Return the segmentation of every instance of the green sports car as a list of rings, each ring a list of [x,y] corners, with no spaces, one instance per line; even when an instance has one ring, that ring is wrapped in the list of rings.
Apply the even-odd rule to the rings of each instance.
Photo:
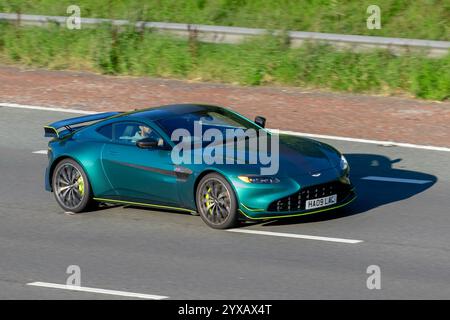
[[[45,127],[45,137],[52,137],[48,147],[48,165],[45,176],[45,189],[54,193],[57,202],[66,212],[84,212],[99,203],[112,203],[138,205],[169,211],[180,210],[200,215],[206,224],[214,228],[222,229],[232,227],[243,220],[271,219],[304,215],[343,207],[355,199],[355,192],[349,178],[349,166],[344,156],[334,148],[321,142],[292,135],[280,134],[275,130],[264,129],[266,119],[259,117],[252,121],[231,110],[215,106],[195,104],[179,104],[126,112],[111,112],[88,115],[59,121]]]

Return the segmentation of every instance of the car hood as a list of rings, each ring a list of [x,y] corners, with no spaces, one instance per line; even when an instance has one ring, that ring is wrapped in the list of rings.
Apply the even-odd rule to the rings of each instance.
[[[296,176],[308,174],[312,174],[336,167],[338,164],[339,154],[329,146],[323,143],[313,140],[291,135],[280,135],[279,138],[280,143],[279,146],[279,176]]]
[[[226,168],[226,171],[230,173],[260,175],[262,167],[267,167],[272,166],[274,161],[278,161],[277,170],[274,175],[281,177],[289,176],[290,177],[308,175],[334,168],[339,165],[340,153],[330,146],[324,143],[302,137],[284,134],[279,134],[279,140],[278,157],[274,154],[269,163],[268,162],[262,163],[259,155],[255,148],[241,148],[234,142],[234,146],[237,151],[234,155],[230,156],[230,154],[225,152],[225,148],[220,148],[219,155],[216,154],[216,158],[222,157],[224,165],[213,164],[212,166],[219,170]],[[248,164],[248,162],[251,158],[258,159],[257,163],[252,164]],[[276,148],[271,151],[277,152]],[[242,164],[246,161],[247,164]]]

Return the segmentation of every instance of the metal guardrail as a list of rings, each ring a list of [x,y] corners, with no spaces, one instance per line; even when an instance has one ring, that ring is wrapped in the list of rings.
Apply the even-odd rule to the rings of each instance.
[[[400,54],[410,51],[421,51],[431,57],[440,57],[449,53],[450,45],[450,41],[441,41],[414,39],[380,37],[372,36],[350,35],[312,32],[290,31],[288,33],[292,47],[297,47],[301,45],[306,41],[322,42],[330,44],[339,48],[345,48],[357,51],[364,51],[376,48],[381,48],[389,50],[396,54]],[[233,44],[238,43],[249,37],[259,36],[270,32],[264,29],[190,24],[158,22],[146,22],[140,21],[134,23],[136,27],[143,28],[150,28],[160,32],[166,32],[178,35],[188,37],[194,32],[199,41],[217,43],[228,43]],[[57,23],[65,26],[68,17],[62,16],[54,16],[32,15],[12,13],[0,13],[0,20],[11,21],[24,25],[46,26],[50,23]],[[81,18],[81,25],[95,25],[103,23],[108,23],[118,26],[125,26],[131,23],[127,20],[118,20],[91,18]]]

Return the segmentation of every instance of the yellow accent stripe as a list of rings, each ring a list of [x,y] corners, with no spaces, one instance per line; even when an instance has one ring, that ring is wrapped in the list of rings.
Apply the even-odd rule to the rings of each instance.
[[[193,210],[183,208],[167,206],[162,205],[150,204],[146,203],[134,202],[119,200],[112,199],[98,198],[92,198],[97,201],[109,202],[125,204],[130,204],[135,205],[152,207],[157,208],[171,209],[183,211],[192,212],[195,210]]]
[[[240,212],[245,216],[250,219],[255,220],[274,219],[279,218],[284,218],[300,216],[308,215],[317,213],[331,210],[340,208],[349,204],[354,201],[357,197],[356,195],[355,197],[345,203],[340,205],[322,209],[314,211],[308,212],[291,214],[287,215],[276,216],[256,217],[252,217],[247,215],[246,213],[239,209]]]
[[[248,218],[254,220],[275,219],[280,218],[284,218],[300,216],[308,215],[340,208],[349,204],[355,200],[358,197],[356,196],[345,203],[340,205],[309,212],[277,216],[255,217],[248,216],[246,213],[239,209],[242,214]],[[150,207],[159,208],[171,209],[189,212],[195,211],[193,210],[182,208],[152,204],[119,200],[100,198],[93,198],[94,200],[99,201],[116,203],[127,204],[132,204],[142,206],[146,206]]]
[[[242,203],[241,202],[241,206],[245,208],[247,210],[255,212],[260,212],[265,210],[263,209],[252,209],[246,206]]]

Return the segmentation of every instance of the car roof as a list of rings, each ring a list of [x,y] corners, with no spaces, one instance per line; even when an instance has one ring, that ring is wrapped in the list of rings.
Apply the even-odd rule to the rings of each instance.
[[[139,110],[133,111],[125,115],[132,117],[144,118],[153,121],[162,120],[160,119],[170,118],[177,115],[202,111],[212,111],[220,109],[224,109],[222,107],[210,105],[198,104],[173,104],[171,105],[167,105]]]

